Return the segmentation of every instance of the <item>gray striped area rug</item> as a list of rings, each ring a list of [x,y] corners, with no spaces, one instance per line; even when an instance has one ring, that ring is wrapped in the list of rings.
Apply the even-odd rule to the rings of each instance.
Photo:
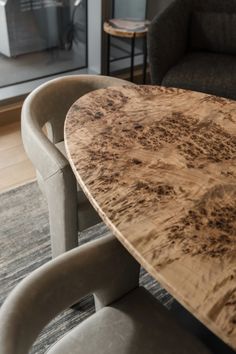
[[[0,195],[0,225],[1,225],[0,238],[0,306],[4,300],[12,289],[28,274],[38,267],[51,259],[48,213],[46,201],[38,188],[36,181],[9,191]],[[91,296],[81,300],[79,310],[66,310],[50,323],[43,331],[32,349],[31,353],[38,354],[44,353],[50,345],[72,328],[94,312],[94,306],[93,299]],[[172,300],[171,296],[155,281],[142,269],[140,279],[141,283],[157,298],[166,306],[170,307]],[[81,243],[109,234],[109,229],[102,223],[78,235]]]

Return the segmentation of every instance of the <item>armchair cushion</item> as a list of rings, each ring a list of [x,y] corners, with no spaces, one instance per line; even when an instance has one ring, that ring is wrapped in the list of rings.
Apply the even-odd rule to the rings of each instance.
[[[212,52],[230,54],[236,54],[236,13],[206,12],[194,11],[191,16],[190,35],[190,47],[195,50],[204,50]]]
[[[236,100],[236,30],[236,0],[170,0],[162,9],[153,20],[150,26],[149,37],[149,51],[151,80],[153,84],[176,87],[186,89],[203,92]],[[187,43],[185,47],[185,39]]]
[[[236,61],[234,56],[207,52],[192,52],[187,55],[168,71],[162,82],[162,85],[171,87],[175,87],[193,90],[233,99],[236,99]]]
[[[208,350],[197,340],[188,333],[179,327],[168,311],[162,305],[158,303],[154,297],[143,288],[137,288],[109,306],[105,307],[93,315],[71,331],[61,339],[49,350],[47,354],[63,354],[68,353],[73,354],[77,354],[81,353],[86,354],[129,354],[133,353],[138,354],[151,354],[155,353],[176,354],[209,354]]]

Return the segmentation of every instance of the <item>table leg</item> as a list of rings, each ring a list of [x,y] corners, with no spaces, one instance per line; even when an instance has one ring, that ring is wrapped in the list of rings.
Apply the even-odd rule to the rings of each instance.
[[[143,42],[143,54],[144,52],[143,57],[144,55],[143,64],[143,84],[147,83],[146,82],[146,78],[147,64],[147,36],[145,36]]]
[[[110,46],[111,42],[110,38],[110,34],[107,34],[107,76],[111,75],[110,74]]]
[[[131,62],[130,77],[130,81],[133,82],[134,72],[134,62],[135,46],[135,33],[131,40]]]

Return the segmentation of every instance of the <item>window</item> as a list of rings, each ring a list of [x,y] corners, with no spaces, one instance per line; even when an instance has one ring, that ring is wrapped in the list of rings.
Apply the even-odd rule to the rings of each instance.
[[[2,0],[0,3],[0,88],[54,75],[80,69],[87,66],[87,0]]]

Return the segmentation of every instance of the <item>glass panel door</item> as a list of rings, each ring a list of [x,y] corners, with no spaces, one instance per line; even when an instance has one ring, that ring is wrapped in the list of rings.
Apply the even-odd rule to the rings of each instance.
[[[5,0],[0,2],[0,88],[41,78],[82,68],[87,66],[87,0]]]

